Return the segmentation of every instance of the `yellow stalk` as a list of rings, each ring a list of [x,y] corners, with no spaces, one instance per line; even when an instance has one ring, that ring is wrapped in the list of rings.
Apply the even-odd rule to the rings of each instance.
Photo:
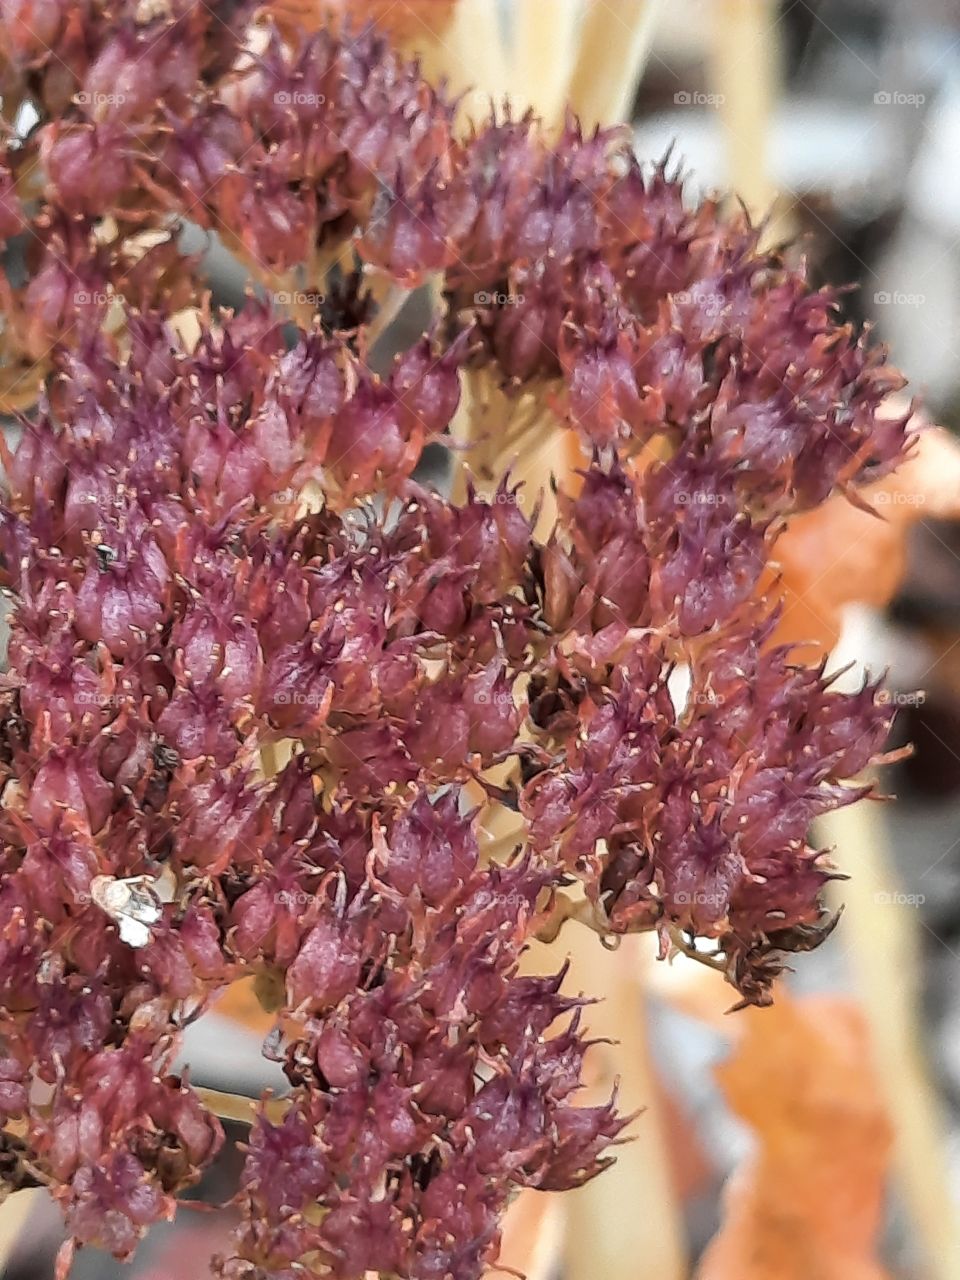
[[[499,5],[492,0],[459,0],[449,26],[431,40],[418,45],[416,51],[420,56],[425,75],[433,83],[445,78],[453,94],[464,94],[460,108],[459,121],[465,128],[487,121],[492,105],[500,106],[508,85],[507,59],[500,24]]]
[[[12,1194],[0,1205],[0,1275],[5,1274],[7,1265],[11,1260],[18,1241],[30,1216],[43,1192],[43,1188],[27,1188]]]
[[[531,107],[548,127],[562,120],[567,87],[574,67],[581,0],[515,0],[513,45],[511,53],[509,95],[518,112]]]
[[[586,1188],[562,1197],[565,1280],[633,1280],[637,1258],[645,1259],[645,1273],[660,1280],[682,1280],[687,1274],[682,1225],[670,1180],[669,1165],[649,1057],[643,993],[639,980],[639,939],[626,939],[617,953],[607,952],[594,932],[571,921],[561,934],[559,944],[546,951],[542,943],[534,943],[524,961],[528,972],[553,972],[568,948],[573,966],[567,990],[600,996],[602,1002],[583,1011],[586,1036],[619,1040],[616,1046],[598,1045],[591,1051],[598,1092],[609,1094],[616,1074],[620,1074],[622,1107],[626,1112],[646,1108],[631,1130],[636,1141],[620,1149],[616,1164]],[[551,473],[563,486],[581,459],[570,438],[544,404],[545,388],[518,401],[506,396],[488,373],[467,373],[456,433],[461,441],[475,446],[464,453],[455,482],[454,500],[463,500],[468,466],[480,479],[482,489],[488,492],[515,455],[512,445],[504,452],[503,438],[518,421],[526,428],[515,437],[521,448],[512,477],[526,481],[519,500],[528,513],[540,494],[545,500],[537,531],[543,538],[555,522],[556,504],[550,484]],[[518,827],[516,815],[491,805],[482,823],[489,850],[509,845]]]
[[[603,1102],[619,1080],[619,1105],[624,1114],[644,1109],[628,1130],[632,1141],[618,1148],[616,1165],[582,1188],[564,1195],[564,1280],[633,1280],[638,1275],[664,1280],[685,1280],[689,1273],[681,1215],[672,1184],[665,1129],[649,1051],[645,993],[642,984],[643,963],[642,942],[639,936],[625,937],[617,950],[607,950],[593,931],[571,921],[546,952],[537,944],[534,957],[539,972],[557,968],[558,952],[570,955],[571,967],[565,986],[570,991],[602,996],[601,1001],[585,1010],[586,1035],[616,1042],[593,1046],[586,1061],[590,1084],[588,1103]]]
[[[781,92],[782,66],[778,13],[774,0],[712,0],[714,17],[709,73],[711,88],[722,123],[727,157],[727,184],[756,220],[767,215],[774,205],[778,193],[770,173],[769,156],[772,117]],[[776,227],[776,236],[782,238],[789,229],[783,224]]]
[[[664,0],[590,0],[581,26],[579,52],[566,99],[587,129],[626,121],[650,51],[657,21],[664,7]]]
[[[472,476],[479,493],[489,497],[509,467],[512,486],[522,482],[519,498],[521,507],[529,514],[539,499],[542,510],[536,528],[537,535],[545,535],[555,522],[557,509],[552,487],[552,477],[562,484],[581,460],[574,450],[572,436],[545,404],[547,386],[514,398],[501,390],[495,378],[485,369],[465,372],[461,405],[452,428],[454,437],[463,447],[457,458],[452,497],[458,503],[465,499],[468,478]]]

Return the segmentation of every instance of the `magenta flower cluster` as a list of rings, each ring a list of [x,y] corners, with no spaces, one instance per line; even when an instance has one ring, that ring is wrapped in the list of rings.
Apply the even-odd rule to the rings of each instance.
[[[290,1096],[258,1105],[237,1198],[242,1222],[218,1269],[232,1280],[317,1274],[470,1280],[497,1258],[501,1214],[519,1187],[572,1188],[603,1169],[626,1124],[613,1105],[580,1106],[583,995],[520,968],[526,942],[572,911],[605,935],[656,929],[665,951],[706,944],[744,1001],[764,1003],[787,954],[812,947],[828,929],[820,899],[831,868],[807,841],[811,820],[868,790],[846,784],[883,750],[891,711],[873,683],[850,695],[772,641],[776,616],[758,593],[783,517],[892,470],[908,446],[905,420],[878,415],[898,376],[835,316],[835,300],[759,245],[758,231],[708,202],[691,211],[665,166],[645,173],[615,132],[584,138],[573,124],[551,145],[531,119],[501,122],[459,139],[450,104],[377,36],[265,34],[248,56],[247,6],[174,0],[9,0],[0,16],[4,103],[31,100],[40,119],[27,137],[9,135],[0,184],[0,235],[25,243],[30,279],[3,285],[27,358],[51,360],[48,379],[6,467],[0,562],[13,603],[8,668],[0,694],[0,1101],[4,1186],[47,1184],[62,1204],[72,1239],[126,1256],[218,1155],[222,1127],[190,1080],[171,1068],[183,1031],[231,981],[250,975],[278,1021],[267,1047],[285,1066]],[[455,504],[413,479],[426,443],[449,440],[466,375],[518,399],[533,391],[581,441],[588,464],[563,482],[545,533],[509,476]],[[204,320],[195,346],[179,339],[169,317],[199,294],[198,267],[168,234],[144,249],[141,235],[180,216],[216,231],[267,280],[296,268],[305,292],[328,295],[312,327],[296,330],[266,302]],[[368,366],[362,270],[403,288],[440,278],[446,318],[377,377]],[[509,814],[518,837],[501,850],[483,824]],[[310,274],[337,260],[341,292]]]

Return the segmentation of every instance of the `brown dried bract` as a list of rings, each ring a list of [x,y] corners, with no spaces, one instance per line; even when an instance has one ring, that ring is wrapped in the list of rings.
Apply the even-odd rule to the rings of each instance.
[[[726,1217],[701,1264],[697,1280],[884,1280],[888,1276],[876,1258],[892,1132],[878,1084],[869,1065],[869,1041],[862,1015],[852,1003],[836,997],[791,1001],[782,989],[773,1008],[745,1011],[739,1020],[744,1036],[730,1060],[718,1069],[719,1082],[733,1109],[755,1132],[758,1150],[731,1179],[726,1196]]]

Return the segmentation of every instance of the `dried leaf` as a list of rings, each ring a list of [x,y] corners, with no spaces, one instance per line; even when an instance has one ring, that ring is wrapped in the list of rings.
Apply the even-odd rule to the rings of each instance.
[[[262,1036],[267,1034],[275,1022],[274,1016],[265,1010],[256,993],[254,978],[245,978],[230,984],[216,1002],[216,1013]]]
[[[703,1257],[697,1280],[886,1280],[887,1274],[875,1258],[892,1135],[877,1083],[868,1065],[868,1033],[862,1015],[851,1002],[835,997],[791,1001],[782,989],[771,1008],[746,1010],[738,1015],[743,1037],[731,1058],[717,1070],[719,1081],[733,1109],[756,1133],[757,1150],[727,1184],[725,1222]]]
[[[317,30],[324,25],[336,25],[347,20],[354,29],[368,22],[378,27],[394,39],[415,45],[424,39],[436,39],[445,30],[452,16],[455,0],[273,0],[263,7],[283,29]]]

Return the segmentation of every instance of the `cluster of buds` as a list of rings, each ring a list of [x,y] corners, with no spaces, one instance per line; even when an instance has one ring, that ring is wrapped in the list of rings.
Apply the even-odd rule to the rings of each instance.
[[[571,1105],[585,1047],[574,1019],[560,1035],[543,1037],[550,1023],[583,1001],[561,997],[557,977],[517,977],[517,955],[553,873],[547,864],[526,859],[508,868],[481,868],[472,818],[453,789],[433,803],[423,791],[382,828],[378,817],[336,815],[334,829],[303,838],[296,865],[290,852],[235,902],[237,946],[250,957],[268,956],[286,975],[286,1003],[301,1025],[301,1037],[286,1050],[285,1067],[295,1088],[282,1120],[261,1116],[253,1129],[240,1200],[245,1210],[238,1257],[225,1266],[227,1276],[247,1277],[252,1263],[273,1274],[308,1254],[322,1258],[331,1275],[352,1278],[370,1272],[415,1276],[478,1275],[491,1253],[508,1196],[516,1187],[575,1187],[607,1162],[600,1154],[625,1125],[610,1105],[591,1108]],[[277,884],[305,884],[303,868],[309,866],[313,893],[298,892],[296,913],[277,909]],[[310,774],[297,765],[286,807],[304,790],[309,811]]]
[[[41,1180],[62,1203],[72,1239],[126,1255],[215,1157],[223,1136],[201,1093],[171,1069],[182,1031],[231,981],[251,976],[278,1019],[268,1050],[285,1065],[290,1095],[257,1107],[238,1198],[242,1224],[218,1267],[231,1280],[317,1274],[470,1280],[497,1258],[500,1216],[518,1187],[572,1188],[602,1169],[625,1124],[612,1105],[576,1106],[582,1056],[581,995],[520,971],[525,943],[573,913],[607,936],[645,929],[720,968],[745,1002],[764,1003],[787,954],[812,947],[828,930],[820,898],[831,867],[807,839],[811,819],[865,795],[851,780],[883,749],[891,710],[875,684],[847,694],[774,642],[775,614],[759,595],[783,518],[890,471],[909,445],[905,421],[878,413],[899,376],[835,318],[835,300],[760,246],[756,229],[706,203],[691,211],[666,165],[645,173],[615,132],[584,138],[573,123],[551,144],[530,118],[457,136],[453,106],[376,34],[304,33],[249,6],[174,0],[14,0],[0,14],[4,112],[30,98],[37,124],[10,129],[0,188],[0,236],[28,233],[28,282],[6,285],[5,356],[51,362],[43,391],[5,468],[0,571],[13,600],[8,670],[0,689],[0,1112],[9,1126],[3,1175],[10,1187]],[[453,503],[416,480],[425,445],[452,440],[464,380],[484,378],[516,406],[536,398],[579,435],[585,466],[561,482],[549,514],[506,475]],[[297,268],[305,288],[335,259],[343,288],[301,329],[278,311],[279,292],[231,317],[200,308],[199,337],[187,342],[170,318],[196,295],[197,262],[178,250],[178,216],[216,231],[267,281]],[[443,320],[378,375],[366,361],[375,306],[365,280],[405,289],[436,278],[447,303]],[[507,840],[486,838],[490,814],[511,819]],[[8,404],[23,372],[4,370]]]

